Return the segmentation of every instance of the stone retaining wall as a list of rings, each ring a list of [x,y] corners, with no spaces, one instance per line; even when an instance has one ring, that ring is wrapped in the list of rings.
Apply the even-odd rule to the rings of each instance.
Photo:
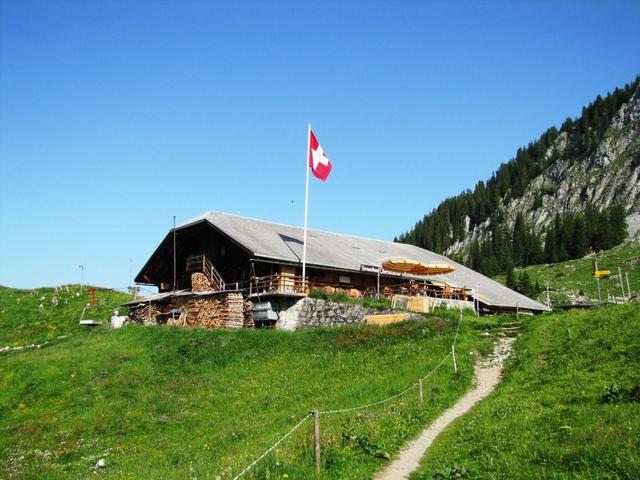
[[[292,304],[273,304],[274,309],[278,311],[279,319],[276,324],[276,328],[287,330],[325,326],[335,326],[359,323],[365,323],[367,315],[398,313],[398,310],[379,310],[358,305],[334,302],[309,298],[303,298]],[[409,313],[409,319],[423,319],[421,314]]]

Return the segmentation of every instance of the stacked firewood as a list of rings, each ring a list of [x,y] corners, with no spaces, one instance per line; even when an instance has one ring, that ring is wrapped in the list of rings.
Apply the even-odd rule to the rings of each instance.
[[[253,302],[248,300],[244,300],[244,328],[255,328],[255,325],[253,317]]]
[[[217,294],[211,295],[199,295],[192,297],[175,297],[173,301],[173,307],[179,309],[181,313],[176,317],[169,316],[166,324],[182,327],[225,328],[254,328],[252,302],[244,300],[241,293],[226,293],[226,295]],[[148,325],[157,325],[156,316],[162,312],[154,305],[146,305],[131,312],[131,317],[134,321]]]
[[[182,311],[179,316],[180,317],[169,317],[168,322],[167,320],[167,325],[171,325],[181,327],[187,327],[187,316],[186,312]]]
[[[138,308],[130,312],[130,316],[133,321],[147,325],[156,325],[156,315],[161,313],[159,309],[155,305],[149,304],[142,307]]]
[[[218,328],[223,327],[224,316],[219,299],[203,297],[198,298],[192,298],[186,299],[180,307],[182,311],[181,320],[181,326],[190,327]]]
[[[222,308],[224,327],[231,328],[243,328],[245,320],[244,309],[244,301],[241,293],[228,293],[222,302]]]
[[[204,292],[213,290],[212,286],[208,278],[203,273],[199,272],[192,273],[191,280],[192,288],[190,289],[194,292]]]

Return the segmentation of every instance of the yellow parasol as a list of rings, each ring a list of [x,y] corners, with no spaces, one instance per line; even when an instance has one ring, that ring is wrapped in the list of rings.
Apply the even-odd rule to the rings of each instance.
[[[383,261],[382,265],[383,269],[390,271],[406,273],[417,275],[436,275],[450,273],[456,269],[452,266],[447,264],[426,264],[419,261],[403,258],[393,258],[388,260]]]

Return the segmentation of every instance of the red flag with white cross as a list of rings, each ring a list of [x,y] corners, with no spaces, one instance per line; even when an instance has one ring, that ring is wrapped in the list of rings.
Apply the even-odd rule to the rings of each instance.
[[[332,165],[311,129],[309,129],[309,143],[308,162],[314,176],[325,182],[332,168]]]

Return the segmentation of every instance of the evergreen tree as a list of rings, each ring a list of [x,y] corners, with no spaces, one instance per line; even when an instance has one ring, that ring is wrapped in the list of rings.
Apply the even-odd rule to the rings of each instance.
[[[479,271],[481,262],[479,242],[475,239],[471,244],[470,248],[469,259],[469,264],[470,268],[474,270]]]
[[[518,276],[517,285],[517,291],[524,295],[531,296],[532,292],[532,286],[530,278],[527,272],[525,271]]]
[[[610,208],[609,213],[609,219],[611,235],[611,247],[618,245],[624,241],[627,235],[627,229],[625,209],[621,203],[617,203]]]
[[[544,254],[544,258],[545,262],[550,263],[558,263],[558,248],[556,231],[553,223],[548,229],[547,234],[545,239]]]
[[[500,270],[496,259],[494,254],[492,240],[485,242],[480,246],[480,264],[479,271],[485,275],[490,277],[496,275]]]
[[[586,254],[588,247],[587,229],[585,221],[582,215],[577,215],[574,222],[573,231],[573,236],[571,244],[569,246],[569,253],[573,259],[580,258]]]
[[[529,265],[541,263],[543,261],[543,257],[541,248],[540,241],[536,234],[532,230],[528,232],[526,240],[525,265]]]
[[[516,266],[524,266],[527,246],[527,240],[528,234],[523,213],[518,211],[514,225],[512,245],[513,259]]]
[[[506,286],[511,289],[516,290],[517,286],[517,282],[514,273],[513,265],[511,265],[511,267],[506,270]]]

